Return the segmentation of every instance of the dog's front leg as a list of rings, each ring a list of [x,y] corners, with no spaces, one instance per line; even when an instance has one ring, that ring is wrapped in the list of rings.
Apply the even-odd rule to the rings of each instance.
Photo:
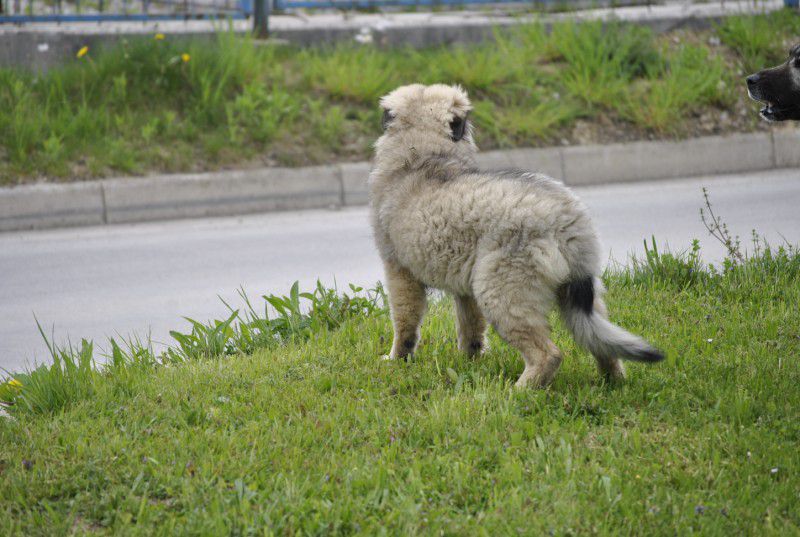
[[[474,298],[469,296],[454,296],[457,323],[458,345],[459,350],[471,356],[481,353],[485,345],[485,339],[486,321]]]
[[[426,309],[427,300],[425,286],[414,278],[409,271],[393,262],[385,262],[385,274],[389,298],[390,311],[394,329],[394,338],[391,352],[390,359],[404,358],[414,353],[419,337],[419,328]]]

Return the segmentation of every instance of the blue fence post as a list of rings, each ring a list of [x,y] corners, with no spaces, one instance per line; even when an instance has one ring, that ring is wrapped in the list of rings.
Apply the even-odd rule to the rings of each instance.
[[[790,8],[796,8],[800,7],[800,0],[784,0],[784,3],[785,7]]]

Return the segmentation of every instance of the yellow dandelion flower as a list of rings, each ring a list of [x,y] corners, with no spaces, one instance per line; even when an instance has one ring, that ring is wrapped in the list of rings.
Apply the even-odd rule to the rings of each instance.
[[[77,58],[81,58],[87,54],[89,50],[89,48],[88,46],[84,46],[77,52],[76,56]]]
[[[22,387],[22,383],[16,379],[12,379],[7,382],[8,386],[15,388],[20,388]]]
[[[163,40],[165,39],[165,35],[162,33],[157,33],[154,35],[154,39],[157,40]]]
[[[191,58],[189,54],[187,53],[183,53],[181,56],[181,60],[185,63],[189,62]]]

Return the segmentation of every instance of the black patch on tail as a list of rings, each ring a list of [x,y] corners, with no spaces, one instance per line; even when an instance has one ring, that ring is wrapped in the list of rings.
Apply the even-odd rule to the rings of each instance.
[[[656,362],[664,360],[665,356],[660,350],[656,349],[652,349],[637,353],[635,360],[643,362]]]
[[[594,298],[593,278],[590,275],[584,278],[571,280],[561,286],[559,293],[563,304],[567,305],[573,308],[578,309],[587,315],[591,314],[593,310]]]

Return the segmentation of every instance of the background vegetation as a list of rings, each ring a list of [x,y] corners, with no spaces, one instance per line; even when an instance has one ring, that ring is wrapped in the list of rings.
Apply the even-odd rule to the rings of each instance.
[[[174,42],[170,37],[129,42],[111,51],[89,51],[70,65],[41,75],[0,69],[0,184],[11,184],[40,178],[69,180],[153,171],[180,171],[267,164],[297,165],[367,157],[380,125],[377,98],[399,84],[414,82],[462,83],[473,96],[479,145],[484,148],[553,144],[582,140],[581,132],[597,125],[595,136],[617,139],[688,135],[700,130],[753,129],[759,122],[752,105],[748,107],[741,78],[745,73],[782,60],[791,40],[800,34],[800,16],[787,10],[763,16],[727,18],[714,32],[659,35],[639,26],[562,23],[547,34],[540,25],[527,25],[497,35],[497,42],[465,47],[387,50],[351,45],[312,50],[266,45],[222,33],[215,42]],[[700,119],[710,111],[726,120]]]

